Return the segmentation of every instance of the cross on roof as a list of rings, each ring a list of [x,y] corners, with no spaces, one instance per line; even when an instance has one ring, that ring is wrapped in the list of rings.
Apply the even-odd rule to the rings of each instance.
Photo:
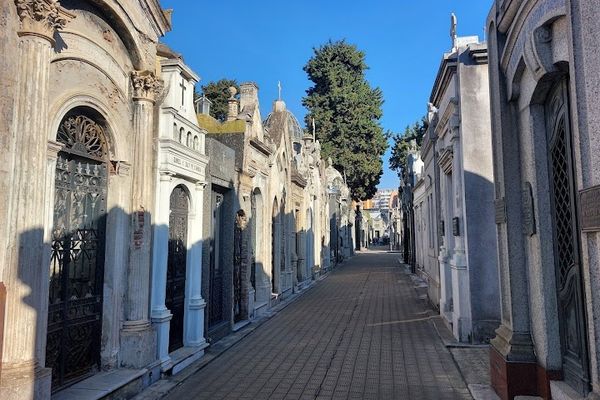
[[[185,94],[186,90],[185,81],[182,77],[182,80],[180,84],[180,86],[182,90],[181,95],[182,93],[181,101],[182,99],[181,105],[184,106],[185,104]]]

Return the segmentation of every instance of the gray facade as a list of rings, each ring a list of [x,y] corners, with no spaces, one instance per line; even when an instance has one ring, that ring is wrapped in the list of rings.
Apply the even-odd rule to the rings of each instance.
[[[502,308],[502,322],[492,343],[492,385],[501,398],[508,399],[521,394],[536,395],[546,398],[591,398],[600,394],[599,351],[600,347],[598,309],[599,301],[599,244],[597,223],[600,176],[600,117],[597,95],[600,90],[599,57],[600,30],[598,1],[589,0],[565,0],[511,1],[495,1],[488,18],[490,57],[490,83],[495,173],[495,200]]]

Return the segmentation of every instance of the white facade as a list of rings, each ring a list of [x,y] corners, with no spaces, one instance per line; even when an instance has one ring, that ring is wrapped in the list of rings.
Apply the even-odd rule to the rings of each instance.
[[[151,317],[157,331],[157,354],[164,372],[184,360],[188,363],[201,356],[207,344],[204,338],[204,309],[206,304],[201,295],[202,257],[201,243],[202,239],[203,195],[208,158],[205,154],[205,133],[198,125],[193,102],[194,85],[200,80],[179,58],[161,59],[161,75],[165,83],[166,95],[161,106],[159,116],[158,146],[156,178],[156,213],[154,229],[151,310]],[[184,303],[183,308],[183,316],[177,314],[176,318],[183,318],[183,348],[173,355],[169,353],[170,334],[175,334],[170,329],[173,312],[165,306],[167,285],[174,285],[167,278],[169,268],[174,269],[173,260],[168,259],[175,254],[169,254],[169,241],[173,239],[170,234],[175,227],[169,225],[182,222],[187,225],[183,231],[188,236],[181,239],[185,247],[185,265],[180,267],[185,271]],[[176,195],[175,190],[186,197],[188,213],[181,222],[171,217],[172,196]]]

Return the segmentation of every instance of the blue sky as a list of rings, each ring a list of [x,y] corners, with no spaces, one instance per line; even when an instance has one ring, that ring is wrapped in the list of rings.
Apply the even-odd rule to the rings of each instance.
[[[383,90],[385,101],[382,122],[384,129],[399,132],[425,114],[427,102],[443,53],[450,48],[450,12],[457,14],[459,36],[478,35],[482,38],[486,18],[493,0],[259,0],[255,1],[225,0],[159,0],[164,8],[173,8],[173,30],[162,39],[176,51],[182,53],[187,64],[202,77],[201,83],[226,78],[256,82],[260,89],[261,114],[265,118],[278,94],[277,82],[282,81],[282,96],[288,107],[302,123],[305,112],[301,100],[310,84],[302,68],[313,53],[312,49],[330,40],[345,39],[365,52],[368,66],[367,78],[373,86],[378,86]],[[384,157],[384,173],[379,188],[397,188],[397,175],[388,169],[389,151]]]

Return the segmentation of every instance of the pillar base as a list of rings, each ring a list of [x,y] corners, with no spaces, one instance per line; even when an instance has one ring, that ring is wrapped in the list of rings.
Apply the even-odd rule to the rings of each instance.
[[[129,330],[124,328],[121,332],[121,365],[124,367],[140,369],[157,360],[157,337],[156,332],[152,326],[148,326],[143,329]]]
[[[0,398],[4,400],[41,399],[50,399],[51,391],[52,370],[49,368],[43,368],[28,363],[24,364],[6,364],[0,365],[2,372],[2,379],[0,382]]]
[[[515,333],[507,326],[503,324],[496,330],[497,336],[491,341],[490,354],[490,375],[492,387],[502,400],[511,400],[516,396],[539,396],[545,399],[551,399],[550,380],[562,380],[562,372],[548,370],[538,365],[529,333]]]

